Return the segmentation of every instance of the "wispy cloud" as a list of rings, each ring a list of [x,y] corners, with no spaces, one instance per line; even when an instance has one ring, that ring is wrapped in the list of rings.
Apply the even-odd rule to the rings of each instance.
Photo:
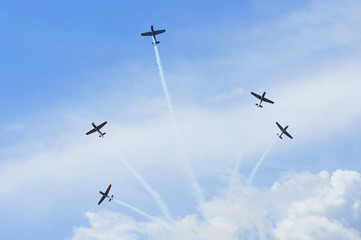
[[[31,212],[30,216],[51,214],[57,209],[80,214],[90,209],[87,214],[91,227],[77,227],[74,232],[74,239],[96,238],[101,239],[133,239],[139,236],[161,239],[211,239],[215,237],[233,239],[240,236],[250,240],[252,236],[294,240],[296,235],[318,239],[337,238],[359,239],[360,179],[358,172],[338,170],[332,174],[291,173],[277,181],[269,188],[246,187],[238,183],[233,205],[227,210],[221,186],[228,185],[229,173],[239,155],[244,135],[256,101],[248,92],[266,90],[275,104],[266,106],[259,113],[245,149],[244,166],[254,165],[278,131],[274,121],[290,125],[289,131],[296,139],[275,146],[270,153],[276,155],[280,149],[306,150],[320,142],[334,141],[334,136],[341,133],[345,138],[361,129],[356,127],[361,117],[361,97],[359,31],[361,5],[355,1],[317,1],[296,12],[262,23],[239,29],[236,22],[218,26],[206,33],[207,44],[216,50],[203,58],[193,59],[164,58],[166,75],[184,144],[196,176],[205,190],[217,194],[206,194],[208,201],[197,207],[185,178],[186,171],[173,135],[167,112],[167,104],[163,99],[155,65],[129,61],[125,67],[114,71],[113,85],[85,99],[71,100],[63,106],[27,119],[26,127],[15,125],[6,130],[25,132],[27,137],[2,149],[2,160],[0,164],[0,196],[4,203],[0,208],[10,216]],[[98,200],[97,191],[112,182],[116,197],[142,209],[153,216],[159,217],[160,213],[154,202],[106,145],[95,136],[84,136],[92,121],[99,122],[108,120],[106,137],[131,164],[160,193],[172,212],[178,218],[171,231],[153,222],[143,222],[116,212],[99,212],[93,208]],[[209,42],[209,36],[220,28],[233,33],[224,38],[220,34]],[[128,77],[132,80],[126,88],[117,82]],[[286,160],[275,157],[274,161],[282,163]],[[334,169],[330,162],[323,169]],[[302,164],[304,171],[313,167]],[[6,204],[14,204],[15,208],[8,208]],[[8,198],[20,193],[22,197]],[[108,208],[115,210],[113,205],[104,205]],[[97,80],[102,81],[103,71]]]
[[[75,228],[73,239],[136,239],[140,238],[155,239],[279,239],[339,239],[343,238],[352,239],[361,239],[360,217],[354,217],[360,210],[351,207],[361,199],[360,185],[361,177],[359,173],[352,171],[344,171],[338,170],[331,174],[325,171],[315,174],[311,174],[306,172],[297,174],[290,172],[270,187],[262,190],[255,187],[247,187],[238,182],[235,188],[236,193],[232,203],[227,205],[224,197],[217,197],[199,206],[200,215],[194,214],[179,219],[168,227],[154,221],[138,221],[115,212],[85,213],[90,222],[90,227],[83,227]]]

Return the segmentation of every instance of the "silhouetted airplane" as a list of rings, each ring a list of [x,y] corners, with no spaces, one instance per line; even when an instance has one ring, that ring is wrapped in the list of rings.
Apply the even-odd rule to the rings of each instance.
[[[282,139],[282,134],[284,134],[290,138],[293,139],[293,137],[286,131],[288,127],[288,124],[284,129],[277,121],[276,123],[277,125],[280,129],[282,131],[281,134],[277,134],[279,137],[280,138]]]
[[[263,108],[263,106],[261,104],[263,101],[269,103],[274,104],[274,102],[266,98],[265,99],[266,92],[263,93],[262,96],[259,95],[253,92],[251,92],[252,95],[259,99],[260,99],[260,103],[255,105],[261,108]]]
[[[100,134],[99,137],[103,137],[106,133],[107,132],[102,133],[100,130],[103,126],[107,124],[107,121],[104,122],[98,126],[95,125],[94,122],[92,124],[94,128],[85,134],[87,135],[91,134],[97,131]]]
[[[111,187],[111,183],[107,189],[106,190],[104,194],[102,191],[98,191],[101,192],[99,193],[103,195],[98,203],[99,206],[101,204],[105,198],[109,198],[109,202],[114,199],[113,198],[114,195],[113,194],[110,198],[108,195],[109,192]]]
[[[160,42],[156,40],[156,35],[163,33],[166,31],[165,29],[161,30],[154,30],[154,28],[152,24],[151,26],[151,31],[149,32],[141,33],[141,36],[152,36],[153,40],[152,44],[156,44],[155,45],[159,43],[160,43]]]

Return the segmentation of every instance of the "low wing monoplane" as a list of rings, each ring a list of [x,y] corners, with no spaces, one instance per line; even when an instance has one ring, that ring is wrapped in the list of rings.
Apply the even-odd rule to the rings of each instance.
[[[103,195],[98,203],[99,206],[103,201],[105,198],[109,198],[109,203],[112,199],[113,200],[114,195],[113,194],[110,198],[108,194],[112,185],[110,184],[104,193],[102,191],[98,191],[101,192],[99,193]]]
[[[257,107],[263,108],[264,107],[260,104],[263,102],[265,102],[269,103],[274,104],[274,102],[266,98],[265,99],[266,92],[263,93],[262,96],[259,95],[253,92],[251,92],[251,94],[260,100],[259,104],[256,104]]]
[[[281,140],[282,138],[283,140],[282,135],[283,134],[284,134],[288,137],[292,139],[294,138],[286,131],[288,127],[288,124],[284,129],[277,121],[276,123],[277,125],[282,132],[280,133],[282,134],[277,134]]]
[[[106,133],[107,132],[102,133],[100,130],[103,126],[107,124],[107,121],[104,122],[98,126],[95,125],[94,122],[92,123],[93,129],[86,133],[86,135],[93,134],[91,133],[98,132],[100,134],[99,137],[103,137]]]
[[[153,40],[152,44],[156,44],[155,45],[159,43],[160,43],[160,42],[156,40],[156,35],[163,33],[166,31],[165,29],[161,30],[154,30],[154,28],[152,24],[151,26],[151,31],[149,32],[141,33],[141,36],[152,36]]]

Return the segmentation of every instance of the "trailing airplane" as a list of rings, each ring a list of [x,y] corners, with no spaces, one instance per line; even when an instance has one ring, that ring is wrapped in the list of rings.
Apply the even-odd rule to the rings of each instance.
[[[99,137],[103,137],[106,133],[107,132],[102,133],[100,130],[103,126],[107,124],[107,121],[104,122],[98,126],[95,125],[94,122],[92,123],[93,129],[86,133],[86,135],[93,134],[91,133],[98,132],[100,134]]]
[[[156,40],[156,35],[163,33],[166,31],[165,29],[161,30],[154,30],[154,28],[152,24],[151,26],[151,31],[149,32],[141,33],[141,36],[152,36],[153,40],[152,44],[156,44],[155,45],[159,43],[160,43],[160,42]]]
[[[263,106],[261,104],[263,101],[269,103],[274,104],[274,102],[266,98],[265,99],[266,92],[263,93],[262,96],[259,95],[253,92],[250,93],[261,101],[260,102],[260,103],[255,105],[258,107],[263,108]]]
[[[101,192],[99,193],[103,195],[98,203],[99,206],[103,201],[105,198],[109,198],[109,203],[112,199],[113,200],[114,195],[113,194],[110,198],[108,194],[112,185],[110,184],[108,188],[106,190],[104,194],[102,191],[98,191]]]
[[[281,134],[277,134],[279,137],[280,138],[282,139],[282,134],[285,134],[286,136],[292,139],[294,138],[286,131],[288,127],[288,124],[284,129],[277,121],[276,123],[277,125],[282,132],[281,133]]]

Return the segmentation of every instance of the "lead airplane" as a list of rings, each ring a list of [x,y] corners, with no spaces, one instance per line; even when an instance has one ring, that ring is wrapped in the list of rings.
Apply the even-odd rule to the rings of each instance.
[[[103,137],[106,133],[107,132],[102,133],[100,130],[103,126],[107,124],[107,121],[104,122],[98,126],[95,125],[94,122],[92,123],[93,129],[86,133],[86,135],[93,134],[91,133],[98,132],[100,134],[99,137]]]
[[[274,104],[274,102],[266,98],[265,99],[266,92],[263,93],[262,96],[259,95],[253,92],[250,93],[261,101],[260,102],[260,103],[255,105],[258,107],[263,108],[263,106],[261,104],[263,101],[269,103]]]
[[[161,30],[154,30],[154,28],[152,24],[151,26],[151,31],[149,32],[141,33],[141,36],[152,36],[153,40],[152,44],[156,44],[155,45],[159,43],[160,43],[160,42],[156,40],[156,35],[163,33],[166,31],[165,29]]]
[[[109,202],[114,199],[113,196],[114,196],[113,194],[110,198],[108,194],[112,185],[110,184],[106,190],[104,194],[102,191],[99,191],[99,193],[103,195],[98,203],[99,206],[103,201],[105,198],[109,198]]]
[[[281,134],[277,134],[281,140],[282,138],[283,140],[282,135],[283,134],[284,134],[288,137],[292,139],[294,138],[286,131],[288,127],[288,124],[284,129],[277,121],[276,123],[277,125],[280,129],[282,131]]]

